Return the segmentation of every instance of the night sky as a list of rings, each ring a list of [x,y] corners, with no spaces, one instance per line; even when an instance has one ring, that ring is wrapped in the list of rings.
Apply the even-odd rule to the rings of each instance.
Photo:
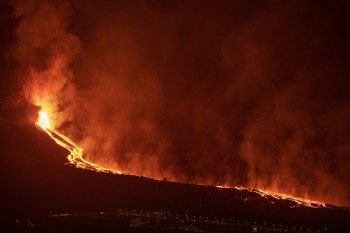
[[[1,99],[14,92],[20,92],[33,102],[37,96],[46,96],[55,111],[55,126],[84,148],[85,156],[91,161],[132,174],[184,182],[218,185],[239,185],[281,192],[340,205],[350,206],[350,44],[350,9],[348,1],[161,1],[111,1],[16,0],[0,2],[1,52],[0,65],[1,85]]]

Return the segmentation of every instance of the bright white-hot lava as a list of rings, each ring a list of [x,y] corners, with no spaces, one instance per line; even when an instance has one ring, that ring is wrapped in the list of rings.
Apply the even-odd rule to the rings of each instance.
[[[50,123],[48,115],[45,111],[41,110],[39,112],[39,117],[37,122],[36,122],[41,128],[45,129],[50,128]]]

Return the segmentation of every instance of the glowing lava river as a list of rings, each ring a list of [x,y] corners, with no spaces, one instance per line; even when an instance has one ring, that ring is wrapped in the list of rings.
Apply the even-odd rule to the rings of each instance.
[[[39,117],[36,123],[39,127],[43,130],[59,145],[67,149],[70,153],[67,158],[70,164],[75,166],[79,168],[100,172],[110,173],[117,174],[122,174],[121,172],[114,170],[108,169],[93,163],[86,161],[83,157],[83,149],[75,144],[72,140],[56,131],[50,127],[50,122],[48,114],[44,111],[42,109],[39,113]]]
[[[56,143],[62,147],[67,149],[70,153],[67,158],[69,162],[69,164],[78,168],[85,169],[97,172],[101,172],[115,174],[124,174],[123,172],[102,167],[102,166],[89,162],[83,158],[83,149],[77,145],[69,138],[61,134],[51,127],[50,120],[48,115],[45,111],[41,110],[39,113],[39,117],[36,123],[37,127],[38,126],[50,136]],[[256,193],[267,200],[273,204],[275,200],[285,200],[290,201],[294,203],[291,207],[296,207],[305,206],[313,208],[318,208],[331,207],[325,203],[319,202],[297,197],[291,195],[273,192],[265,190],[254,189],[242,187],[230,186],[215,186],[218,188],[231,188],[240,190],[244,190]]]

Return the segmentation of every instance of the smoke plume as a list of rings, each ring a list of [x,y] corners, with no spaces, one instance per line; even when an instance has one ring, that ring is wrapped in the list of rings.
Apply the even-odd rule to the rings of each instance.
[[[24,95],[32,102],[43,106],[50,106],[45,110],[53,113],[53,119],[56,127],[62,124],[69,118],[69,107],[74,106],[71,104],[74,99],[74,86],[71,82],[72,78],[72,72],[69,67],[71,61],[78,53],[80,49],[80,43],[79,38],[67,30],[72,12],[69,1],[48,1],[32,0],[28,1],[14,0],[11,3],[13,7],[13,16],[20,20],[14,33],[16,39],[16,43],[13,47],[12,51],[13,55],[19,63],[21,68],[21,74],[24,74],[24,78],[22,78]]]
[[[350,205],[350,117],[349,44],[349,9],[345,2],[271,1],[139,1],[58,1],[12,1],[15,15],[20,20],[15,32],[17,39],[14,55],[27,71],[28,81],[25,89],[33,96],[39,96],[46,102],[53,103],[57,126],[83,147],[87,160],[128,173],[161,179],[203,184],[226,185],[238,185],[280,192],[340,205]]]

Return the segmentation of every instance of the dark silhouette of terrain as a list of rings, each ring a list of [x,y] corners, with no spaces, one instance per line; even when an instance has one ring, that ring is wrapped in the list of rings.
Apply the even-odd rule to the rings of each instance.
[[[75,232],[104,232],[108,232],[108,226],[115,228],[119,226],[125,233],[128,225],[114,220],[112,225],[108,225],[109,218],[99,217],[93,221],[89,218],[59,218],[55,221],[48,217],[51,213],[77,213],[80,217],[84,213],[117,212],[118,209],[123,209],[152,212],[157,211],[168,212],[184,216],[205,216],[212,218],[239,219],[243,221],[303,227],[303,229],[310,229],[328,232],[345,232],[349,229],[350,211],[346,209],[334,207],[324,208],[316,208],[304,207],[290,208],[294,203],[288,200],[266,199],[256,193],[245,190],[229,189],[224,189],[208,186],[201,186],[161,181],[156,181],[151,179],[126,175],[116,175],[85,170],[66,165],[68,152],[56,144],[45,132],[33,125],[21,126],[1,122],[0,127],[1,140],[0,147],[1,194],[0,195],[2,227],[9,226],[18,219],[39,219],[37,225],[44,225],[53,232],[63,226],[75,225]],[[129,232],[164,232],[160,229],[151,231],[141,227]],[[90,225],[101,226],[105,230],[98,231]]]

